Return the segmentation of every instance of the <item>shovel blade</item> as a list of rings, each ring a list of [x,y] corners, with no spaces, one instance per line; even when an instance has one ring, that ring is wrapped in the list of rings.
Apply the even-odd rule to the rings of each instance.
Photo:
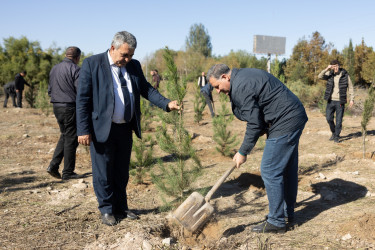
[[[205,202],[205,200],[203,196],[196,192],[193,192],[175,211],[172,216],[185,228],[192,233],[205,223],[210,217],[214,211],[213,207],[209,203]]]

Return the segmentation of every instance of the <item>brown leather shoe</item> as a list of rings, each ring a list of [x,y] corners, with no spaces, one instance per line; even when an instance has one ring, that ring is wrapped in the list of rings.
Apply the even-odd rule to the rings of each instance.
[[[102,215],[102,223],[107,225],[109,226],[113,226],[117,224],[117,221],[113,214],[107,213],[103,214]]]

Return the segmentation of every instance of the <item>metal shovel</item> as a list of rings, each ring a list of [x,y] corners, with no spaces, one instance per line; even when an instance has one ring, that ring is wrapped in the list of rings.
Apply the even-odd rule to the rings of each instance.
[[[209,201],[218,188],[231,173],[235,169],[236,165],[225,172],[222,177],[218,180],[204,198],[199,192],[194,192],[177,208],[173,214],[173,217],[185,228],[192,233],[205,223],[210,217],[214,211],[214,209],[209,203]]]

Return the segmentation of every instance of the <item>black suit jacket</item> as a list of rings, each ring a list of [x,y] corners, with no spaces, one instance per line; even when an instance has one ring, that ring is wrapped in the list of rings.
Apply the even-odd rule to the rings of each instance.
[[[76,103],[77,117],[77,136],[92,134],[97,142],[105,142],[110,132],[115,102],[112,75],[108,58],[107,52],[92,56],[84,60],[81,68],[77,93]],[[132,86],[135,105],[134,115],[132,121],[132,128],[140,139],[141,133],[140,122],[141,118],[140,105],[140,96],[142,96],[157,106],[167,111],[167,106],[170,100],[164,97],[148,83],[144,76],[140,63],[136,60],[132,59],[125,67],[130,77]]]

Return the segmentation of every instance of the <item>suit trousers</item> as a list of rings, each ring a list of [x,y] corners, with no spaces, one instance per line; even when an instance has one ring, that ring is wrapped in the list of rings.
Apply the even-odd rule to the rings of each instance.
[[[58,142],[55,149],[53,157],[50,163],[50,167],[53,169],[58,169],[58,168],[64,158],[64,167],[62,173],[63,176],[72,174],[74,172],[76,159],[76,150],[78,146],[76,123],[76,110],[75,106],[68,107],[58,106],[54,105],[53,110],[59,126],[61,134]]]
[[[18,90],[20,91],[16,92],[17,100],[17,107],[22,108],[22,100],[23,90]]]
[[[126,210],[128,210],[126,187],[129,179],[129,166],[133,141],[132,134],[131,124],[129,123],[120,124],[112,123],[110,132],[107,141],[103,143],[99,143],[93,137],[93,141],[90,146],[92,164],[93,184],[94,190],[99,204],[98,208],[102,214],[107,213],[114,213]]]

